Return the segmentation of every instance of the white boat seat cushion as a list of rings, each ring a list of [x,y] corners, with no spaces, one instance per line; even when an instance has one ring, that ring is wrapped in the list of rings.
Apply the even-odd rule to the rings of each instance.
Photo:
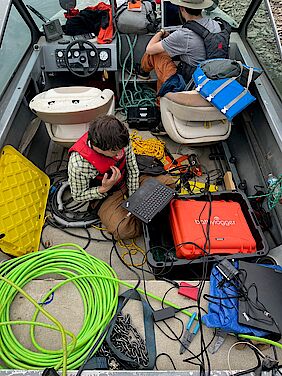
[[[160,99],[160,107],[163,126],[168,134],[175,142],[187,144],[190,143],[202,143],[219,141],[225,139],[230,135],[231,125],[227,120],[225,116],[195,91],[188,91],[190,92],[168,93]]]
[[[78,139],[88,130],[90,122],[100,115],[113,115],[115,110],[115,105],[114,92],[109,89],[100,90],[94,87],[72,86],[70,87],[62,87],[51,89],[41,93],[34,97],[30,104],[31,109],[39,118],[45,122],[46,128],[49,135],[53,141],[66,147],[70,147]]]
[[[75,124],[88,122],[94,119],[101,114],[106,114],[110,108],[114,99],[114,95],[113,91],[108,89],[102,90],[94,87],[74,86],[68,87],[61,87],[48,90],[37,95],[32,99],[29,105],[32,111],[43,121],[50,124]]]

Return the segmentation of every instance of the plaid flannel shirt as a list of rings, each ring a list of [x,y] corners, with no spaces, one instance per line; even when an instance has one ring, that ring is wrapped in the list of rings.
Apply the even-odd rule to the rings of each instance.
[[[78,152],[72,152],[69,159],[68,168],[68,179],[73,199],[77,201],[87,201],[105,198],[108,194],[106,193],[102,194],[98,191],[98,187],[90,187],[90,181],[96,177],[99,173],[95,167],[81,156]],[[134,152],[130,143],[125,149],[126,165],[126,183],[129,196],[137,190],[139,186],[139,172]]]

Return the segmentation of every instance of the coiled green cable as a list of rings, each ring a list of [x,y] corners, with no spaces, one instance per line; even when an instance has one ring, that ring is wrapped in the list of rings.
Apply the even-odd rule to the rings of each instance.
[[[121,49],[119,46],[119,63],[122,68],[121,71],[121,75],[122,91],[120,99],[119,104],[122,109],[124,114],[127,114],[128,107],[140,106],[138,107],[147,106],[154,106],[156,103],[156,91],[150,87],[146,85],[137,85],[136,75],[134,72],[134,49],[136,45],[138,39],[138,35],[136,34],[132,41],[129,35],[125,35],[128,45],[129,50],[125,57],[123,63],[121,60]],[[133,90],[129,90],[127,87],[129,83],[133,77]],[[118,45],[121,46],[121,36],[119,32],[117,32],[118,40]],[[126,71],[128,71],[128,77],[126,79]],[[129,65],[129,69],[125,68]]]
[[[40,252],[31,253],[16,259],[12,259],[1,264],[0,271],[0,357],[8,367],[18,369],[39,369],[50,367],[57,369],[63,367],[63,374],[66,374],[66,369],[76,369],[82,364],[88,353],[116,312],[118,300],[118,280],[115,271],[106,263],[88,254],[79,246],[72,244],[63,244]],[[30,281],[50,273],[55,273],[66,279],[52,288],[44,297],[43,301],[47,300],[49,296],[61,286],[72,281],[81,294],[84,308],[84,321],[82,327],[75,340],[74,334],[64,330],[61,324],[48,313],[44,308],[25,293],[22,289]],[[43,326],[49,325],[35,322],[40,311],[44,314],[57,326],[48,326],[52,329],[59,330],[62,334],[62,349],[56,350],[49,350],[42,347],[36,342],[34,331],[36,325]],[[36,308],[31,322],[14,322],[10,320],[10,307],[15,297],[19,291],[32,302]],[[20,343],[13,333],[12,324],[31,324],[30,333],[32,342],[38,352],[27,349]],[[66,334],[72,337],[72,341],[66,344]]]

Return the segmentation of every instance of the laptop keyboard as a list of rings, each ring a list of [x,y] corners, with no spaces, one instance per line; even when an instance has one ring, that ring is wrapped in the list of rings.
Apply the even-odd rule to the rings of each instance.
[[[148,220],[157,213],[159,209],[163,204],[166,200],[172,198],[173,194],[172,190],[168,188],[165,186],[157,186],[152,192],[145,200],[134,208],[134,212],[142,217],[146,220]]]

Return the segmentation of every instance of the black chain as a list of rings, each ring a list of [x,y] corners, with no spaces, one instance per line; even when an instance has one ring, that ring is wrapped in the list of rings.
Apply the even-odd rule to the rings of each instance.
[[[131,325],[131,318],[129,314],[124,315],[120,314],[117,317],[115,325],[112,332],[111,339],[113,345],[120,351],[125,355],[142,366],[144,367],[148,366],[149,360],[147,351],[145,343],[143,339],[135,328]],[[119,370],[124,368],[118,359],[113,353],[107,344],[103,343],[98,353],[102,356],[106,357],[108,360],[109,370]]]

